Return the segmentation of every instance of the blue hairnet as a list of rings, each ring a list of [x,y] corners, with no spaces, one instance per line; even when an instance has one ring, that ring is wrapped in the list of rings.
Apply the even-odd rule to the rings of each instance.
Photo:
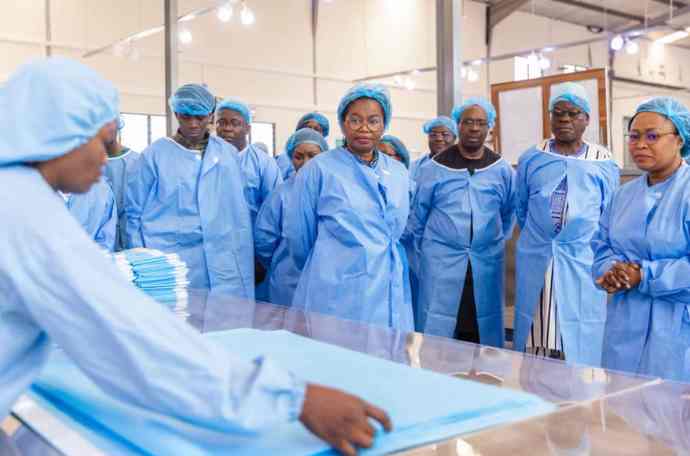
[[[395,150],[397,154],[401,157],[405,167],[409,169],[410,163],[410,157],[409,152],[406,147],[400,139],[392,135],[384,135],[380,141],[390,144]]]
[[[345,114],[349,105],[356,100],[363,98],[368,98],[373,99],[381,105],[384,116],[384,128],[388,129],[392,114],[392,108],[389,91],[386,87],[380,84],[361,83],[352,87],[342,98],[338,106],[337,113],[341,128],[343,123]]]
[[[244,102],[236,98],[226,98],[218,104],[216,111],[217,113],[223,110],[232,110],[237,112],[241,114],[247,124],[251,124],[252,120],[251,111],[248,105]]]
[[[329,147],[323,136],[318,132],[309,128],[301,128],[291,135],[286,144],[286,151],[290,159],[292,159],[295,149],[302,144],[314,144],[320,147],[322,152],[327,151]]]
[[[450,117],[444,116],[440,116],[426,122],[423,126],[423,130],[426,135],[430,134],[433,128],[440,127],[446,127],[457,139],[458,135],[457,122],[454,122]]]
[[[176,90],[176,92],[170,97],[169,104],[172,111],[183,115],[198,116],[205,116],[213,113],[215,106],[215,98],[205,85],[195,84],[185,84]]]
[[[589,115],[591,114],[591,108],[586,90],[582,85],[571,82],[567,82],[553,86],[552,85],[549,106],[549,111],[552,111],[557,103],[561,101],[566,101],[576,106]]]
[[[0,92],[0,125],[4,126],[0,138],[0,165],[29,162],[46,161],[59,157],[90,141],[102,127],[116,119],[119,111],[119,94],[113,85],[87,66],[72,60],[60,57],[53,57],[36,61],[22,66],[12,74]]]
[[[682,157],[687,157],[690,153],[690,113],[687,107],[672,97],[655,97],[639,105],[635,114],[636,115],[642,112],[651,112],[660,114],[666,117],[673,123],[679,135],[683,141],[683,146],[681,150]],[[632,125],[632,118],[629,125]]]
[[[459,106],[456,106],[453,110],[451,116],[455,121],[457,126],[460,122],[461,118],[464,111],[474,106],[478,106],[484,110],[487,116],[488,128],[490,129],[494,127],[497,115],[494,107],[488,99],[481,97],[470,97]]]
[[[302,116],[298,122],[296,130],[303,128],[306,123],[311,120],[315,121],[322,127],[323,131],[323,137],[326,138],[329,136],[330,129],[330,125],[329,121],[323,114],[316,112],[312,112]]]

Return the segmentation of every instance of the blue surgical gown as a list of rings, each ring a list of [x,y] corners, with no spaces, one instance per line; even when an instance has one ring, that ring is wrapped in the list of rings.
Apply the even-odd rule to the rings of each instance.
[[[254,299],[253,235],[248,207],[242,191],[244,182],[234,147],[220,138],[211,136],[203,157],[196,151],[189,150],[169,138],[162,138],[154,142],[145,150],[128,175],[128,185],[125,197],[125,211],[127,218],[127,237],[129,246],[153,248],[168,253],[177,253],[189,268],[190,287],[211,289],[238,297]]]
[[[245,360],[203,338],[189,325],[134,287],[89,239],[66,209],[61,199],[48,185],[35,168],[21,165],[0,167],[0,220],[13,220],[1,226],[0,247],[0,348],[0,416],[6,416],[15,401],[40,373],[55,343],[106,393],[128,405],[135,414],[157,414],[168,417],[197,438],[203,435],[217,438],[214,432],[244,436],[260,428],[296,419],[300,412],[304,395],[304,383],[266,358]]]
[[[416,180],[422,166],[430,161],[432,157],[429,152],[418,159],[412,162],[409,171],[411,180]]]
[[[285,181],[290,177],[295,174],[295,170],[291,160],[286,151],[276,157],[276,162],[283,180]]]
[[[69,211],[78,221],[90,237],[101,247],[111,252],[115,250],[117,233],[117,216],[118,208],[112,191],[109,185],[101,178],[88,192],[81,194],[71,194],[66,196],[66,204]]]
[[[509,163],[501,159],[486,168],[476,170],[472,176],[467,169],[451,169],[432,160],[420,169],[417,178],[418,186],[408,225],[418,263],[417,276],[419,280],[415,319],[416,329],[421,332],[453,338],[456,326],[459,306],[469,262],[471,262],[480,341],[484,345],[503,346],[504,334],[503,312],[505,263],[504,258],[505,243],[511,236],[514,223],[514,173]]]
[[[409,213],[409,177],[404,165],[381,153],[374,168],[364,165],[346,148],[337,148],[313,158],[297,175],[289,200],[290,210],[286,212],[284,229],[289,251],[296,264],[302,271],[292,306],[345,318],[407,331],[414,329],[408,280],[405,276],[403,257],[405,253],[400,241]]]
[[[294,186],[294,174],[273,192],[264,203],[257,217],[254,230],[255,248],[256,255],[268,271],[268,301],[272,303],[287,306],[291,305],[301,272],[288,252],[287,242],[283,233],[284,221],[284,215],[287,210],[288,195]]]
[[[523,154],[519,160],[516,179],[516,215],[521,231],[516,250],[516,296],[514,349],[524,351],[533,319],[544,285],[545,272],[553,258],[553,291],[557,305],[558,319],[566,358],[569,362],[596,366],[600,365],[606,312],[606,294],[595,286],[591,279],[593,256],[590,242],[598,227],[600,217],[618,185],[619,173],[617,165],[609,159],[590,160],[559,155],[535,146]],[[567,220],[560,232],[556,232],[551,215],[551,195],[566,176],[568,184],[567,203]],[[600,148],[602,157],[610,155],[602,146],[587,144],[593,148]]]
[[[126,219],[124,211],[124,198],[127,182],[127,172],[132,168],[135,161],[139,158],[140,154],[134,151],[127,149],[122,155],[113,158],[109,158],[106,164],[104,172],[104,176],[106,180],[110,185],[115,197],[118,211],[117,218],[117,234],[115,246],[115,251],[119,251],[130,247],[125,244],[126,234]]]
[[[245,193],[249,207],[253,225],[260,208],[269,195],[282,181],[279,169],[274,158],[264,151],[254,145],[250,145],[238,154],[241,167],[245,177]]]
[[[604,343],[603,365],[607,368],[666,378],[686,382],[690,380],[690,166],[684,164],[676,173],[664,182],[649,187],[646,174],[626,184],[619,189],[601,220],[600,228],[592,242],[595,257],[592,273],[594,279],[602,276],[617,261],[633,262],[641,265],[642,280],[638,287],[614,294],[608,305]]]

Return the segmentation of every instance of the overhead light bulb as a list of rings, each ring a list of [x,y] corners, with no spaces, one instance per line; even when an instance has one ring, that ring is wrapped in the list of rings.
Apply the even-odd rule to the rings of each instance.
[[[246,26],[249,26],[255,23],[255,16],[251,9],[244,4],[242,8],[240,15],[240,19],[242,24]]]
[[[190,44],[193,40],[193,36],[191,32],[187,29],[183,29],[179,31],[178,36],[179,39],[182,44]]]
[[[479,75],[475,70],[471,69],[469,69],[467,75],[468,81],[473,82],[475,82],[479,80]]]
[[[218,8],[217,12],[217,16],[220,21],[223,22],[229,22],[233,15],[233,10],[231,5],[229,3]]]
[[[544,56],[541,56],[539,60],[539,65],[542,70],[548,70],[551,66],[551,60]]]
[[[404,84],[407,90],[415,90],[413,89],[417,86],[416,85],[415,81],[411,78],[407,77]]]
[[[619,51],[620,50],[624,47],[625,43],[623,36],[619,35],[617,35],[611,40],[610,45],[611,49],[615,51]]]
[[[468,71],[466,67],[464,65],[460,70],[460,75],[462,79],[466,79],[468,75]]]
[[[411,75],[416,76],[420,75],[421,73],[418,69],[414,69],[411,73]]]
[[[639,51],[639,44],[635,41],[628,41],[625,46],[625,50],[627,54],[632,55],[637,54]]]
[[[668,44],[686,38],[690,35],[687,30],[676,31],[654,41],[654,43],[662,44]]]

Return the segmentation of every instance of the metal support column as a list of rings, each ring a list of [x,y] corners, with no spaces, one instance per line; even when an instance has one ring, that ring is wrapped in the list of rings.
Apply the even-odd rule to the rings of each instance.
[[[437,59],[437,111],[439,115],[449,115],[454,105],[459,104],[462,99],[462,79],[461,75],[462,61],[462,0],[436,0],[436,37]]]
[[[177,130],[177,123],[174,114],[170,109],[168,101],[178,86],[178,0],[164,0],[164,7],[165,61],[165,95],[166,117],[166,132],[168,136],[172,136]]]
[[[45,39],[46,43],[45,50],[45,57],[52,57],[52,46],[48,43],[52,43],[52,29],[51,6],[51,0],[45,0],[44,6],[45,10],[44,9],[45,27]]]

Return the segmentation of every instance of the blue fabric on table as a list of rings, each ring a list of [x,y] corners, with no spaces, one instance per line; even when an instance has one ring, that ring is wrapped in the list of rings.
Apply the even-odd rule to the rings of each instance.
[[[360,451],[364,455],[384,454],[475,431],[495,425],[524,419],[553,411],[556,407],[532,395],[459,379],[373,357],[299,336],[286,331],[261,331],[250,328],[205,334],[208,338],[250,359],[266,354],[273,360],[289,367],[307,381],[333,386],[356,394],[388,411],[394,423],[394,431],[389,434],[379,433],[372,449]],[[54,407],[95,444],[120,454],[227,454],[230,449],[233,455],[279,454],[320,455],[335,454],[297,422],[282,425],[257,436],[242,436],[203,431],[168,417],[152,414],[128,416],[128,407],[105,396],[72,365],[63,358],[51,360],[33,388],[33,395]]]

